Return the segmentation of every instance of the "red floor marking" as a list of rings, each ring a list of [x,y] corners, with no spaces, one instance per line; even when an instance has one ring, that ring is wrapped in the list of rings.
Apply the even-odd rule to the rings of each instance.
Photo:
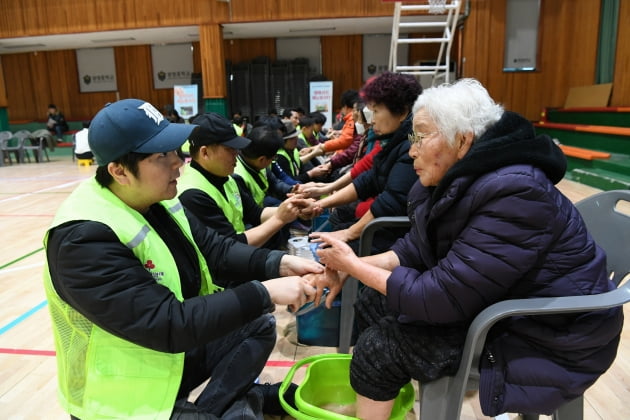
[[[55,351],[49,350],[32,350],[20,349],[0,348],[0,354],[9,354],[28,355],[51,356],[55,356]],[[297,362],[291,361],[269,360],[266,364],[267,367],[291,367]]]
[[[32,350],[18,349],[0,348],[0,353],[5,354],[11,354],[30,355],[53,356],[55,356],[55,351],[49,350]]]

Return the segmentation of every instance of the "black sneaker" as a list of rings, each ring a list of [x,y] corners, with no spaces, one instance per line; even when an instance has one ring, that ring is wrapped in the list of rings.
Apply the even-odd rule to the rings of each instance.
[[[280,382],[273,384],[256,384],[254,386],[261,390],[263,397],[263,413],[270,415],[280,416],[288,414],[281,405],[279,397],[279,392],[281,384]],[[283,396],[285,400],[291,407],[295,408],[295,393],[298,385],[291,383]]]

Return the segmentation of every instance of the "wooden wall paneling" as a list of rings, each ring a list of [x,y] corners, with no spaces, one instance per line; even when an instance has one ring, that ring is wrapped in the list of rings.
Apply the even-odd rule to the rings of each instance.
[[[160,106],[157,102],[158,96],[153,84],[153,74],[151,54],[151,47],[148,45],[137,46],[115,47],[115,55],[118,87],[120,99],[129,98],[136,98],[145,100],[156,106]]]
[[[92,0],[57,0],[53,2],[41,0],[25,0],[15,1],[3,0],[1,5],[0,24],[0,38],[68,33],[114,30],[164,26],[177,26],[228,21],[228,3],[214,0],[155,0],[151,1],[141,0],[112,0],[108,1]]]
[[[340,96],[343,91],[350,89],[354,89],[359,90],[362,85],[362,64],[363,60],[362,49],[362,35],[350,35],[346,36],[329,36],[321,37],[322,70],[324,76],[333,81],[333,109],[340,109]]]
[[[230,60],[232,64],[236,64],[256,58],[256,57],[265,56],[269,57],[271,62],[275,61],[277,56],[276,45],[276,38],[264,38],[262,39],[245,39],[225,40],[223,41],[225,60]]]
[[[6,108],[8,105],[8,99],[6,89],[3,67],[2,62],[2,58],[0,55],[0,108]]]
[[[206,25],[200,25],[199,30],[201,54],[202,66],[203,92],[204,98],[227,98],[225,59],[223,46],[222,31],[220,25],[216,24],[208,24]]]
[[[430,43],[426,44],[420,43],[409,44],[409,64],[414,65],[418,62],[428,60],[436,60],[439,54],[440,44],[436,43]],[[457,62],[458,58],[457,55],[459,47],[459,36],[456,35],[451,46],[451,54],[450,56],[452,61]],[[417,33],[408,35],[411,38],[420,38],[424,36],[427,37],[436,37],[436,34],[428,34]]]
[[[192,42],[193,54],[193,72],[196,73],[200,73],[201,71],[201,53],[200,42],[196,41]]]
[[[7,96],[9,101],[8,110],[8,116],[9,120],[18,120],[27,119],[28,117],[24,111],[26,109],[25,104],[34,102],[33,94],[34,90],[30,83],[31,79],[30,74],[30,67],[28,59],[30,54],[20,54],[2,55],[2,62],[6,83]]]
[[[613,82],[613,89],[610,104],[612,106],[630,106],[630,79],[628,76],[630,73],[630,44],[628,41],[630,38],[630,25],[626,24],[630,21],[630,2],[626,1],[620,1],[619,17],[618,24],[618,34],[616,44],[615,66]]]
[[[289,0],[232,0],[230,4],[232,13],[232,22],[282,20],[305,19],[303,18],[318,19],[337,17],[362,16],[393,16],[394,3],[375,0],[347,0],[342,2],[335,0],[301,1]]]
[[[540,28],[541,40],[536,72],[506,73],[502,72],[503,64],[505,24],[505,2],[489,2],[481,0],[471,0],[471,15],[464,25],[464,77],[476,77],[485,85],[492,96],[507,108],[520,113],[532,120],[538,120],[542,108],[546,106],[562,106],[569,87],[592,84],[594,79],[595,61],[597,46],[599,14],[599,2],[588,0],[577,0],[570,2],[542,2]]]

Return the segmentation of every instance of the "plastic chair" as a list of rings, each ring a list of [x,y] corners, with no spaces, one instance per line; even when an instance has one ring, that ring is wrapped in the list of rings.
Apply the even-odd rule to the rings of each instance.
[[[3,156],[3,161],[6,157],[9,163],[9,164],[13,164],[11,156],[13,154],[17,163],[21,163],[23,158],[22,156],[23,152],[22,145],[22,141],[9,131],[4,131],[0,133],[0,148],[2,152]]]
[[[29,143],[32,138],[31,132],[27,130],[20,130],[12,134],[14,138],[18,139],[18,151],[19,163],[24,163],[26,158],[31,163],[30,156],[25,148]]]
[[[46,130],[41,129],[29,134],[29,136],[24,138],[23,143],[24,156],[28,157],[30,163],[30,157],[28,154],[28,150],[32,151],[35,159],[38,163],[43,161],[44,156],[46,156],[47,161],[50,161],[47,151],[47,147],[49,143],[50,133]]]
[[[349,276],[344,285],[341,296],[339,339],[338,353],[348,353],[351,342],[354,323],[354,304],[356,300],[358,292],[358,279]],[[361,234],[359,245],[359,256],[365,256],[370,255],[373,239],[376,232],[382,229],[393,228],[407,228],[411,225],[408,216],[391,216],[389,217],[380,217],[373,220],[365,226]]]
[[[507,317],[521,315],[539,315],[591,311],[620,306],[630,301],[630,281],[626,281],[623,285],[614,290],[598,295],[540,298],[508,300],[491,305],[476,316],[469,329],[459,370],[454,377],[445,377],[433,382],[421,386],[420,418],[436,420],[456,420],[460,418],[462,404],[465,392],[477,388],[478,373],[477,368],[488,331],[496,322]],[[625,254],[630,247],[630,216],[617,211],[615,207],[620,200],[630,201],[630,190],[616,190],[600,193],[585,199],[576,204],[590,232],[600,246],[606,251],[609,271],[613,272],[611,277],[617,285],[630,271],[630,259]],[[553,414],[554,420],[583,420],[583,395],[558,408]],[[522,418],[530,420],[539,418],[537,414],[527,414]]]

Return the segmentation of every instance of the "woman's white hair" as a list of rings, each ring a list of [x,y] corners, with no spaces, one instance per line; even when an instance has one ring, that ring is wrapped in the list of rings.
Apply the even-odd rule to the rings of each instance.
[[[436,87],[425,89],[418,97],[413,107],[413,114],[423,108],[436,125],[438,130],[450,143],[454,145],[456,134],[472,132],[475,139],[484,134],[486,130],[500,119],[504,111],[502,106],[494,102],[487,91],[478,80],[466,77],[451,84],[443,84]]]

